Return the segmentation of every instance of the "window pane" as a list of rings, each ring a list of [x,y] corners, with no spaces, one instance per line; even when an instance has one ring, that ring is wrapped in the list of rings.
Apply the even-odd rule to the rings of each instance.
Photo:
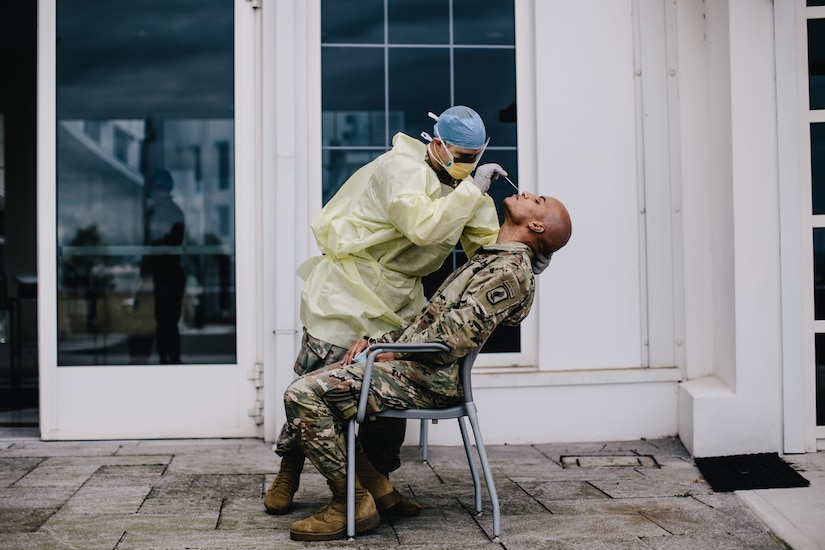
[[[58,1],[57,90],[58,365],[104,365],[170,363],[235,363],[236,359],[234,222],[233,7],[231,0],[123,1],[91,4],[78,0]]]
[[[511,45],[515,44],[514,17],[514,6],[512,0],[453,0],[454,20],[454,43],[458,45],[468,44],[481,45]]]
[[[810,128],[811,150],[811,168],[812,190],[813,214],[821,214],[825,213],[825,123],[811,123]]]
[[[384,149],[386,128],[384,122],[386,118],[383,109],[374,111],[359,111],[337,110],[323,111],[322,119],[323,144],[325,148],[348,147],[370,147]]]
[[[825,426],[825,334],[815,334],[815,352],[816,372],[815,376],[816,394],[816,426]]]
[[[450,82],[450,66],[449,51],[445,48],[394,48],[389,51],[389,80],[388,84],[390,112],[398,115],[391,120],[389,131],[390,137],[400,130],[411,136],[419,136],[422,131],[433,134],[432,120],[426,116],[429,111],[438,114],[450,106],[449,86],[425,85],[421,83]]]
[[[57,55],[58,109],[62,118],[143,118],[150,112],[155,116],[187,117],[194,114],[201,118],[207,112],[211,117],[231,117],[233,105],[233,25],[232,1],[227,0],[171,0],[100,2],[91,3],[84,0],[58,0]]]
[[[321,23],[321,39],[323,43],[375,43],[384,44],[384,25],[383,8],[384,0],[322,0]]]
[[[388,41],[392,44],[449,44],[449,0],[388,0],[387,6],[388,32]]]
[[[0,113],[0,237],[4,240],[0,242],[4,244],[5,232],[5,153],[4,120],[4,115]],[[5,273],[5,267],[2,261],[3,256],[0,254],[0,273]],[[0,298],[4,297],[1,294]]]
[[[816,321],[825,319],[825,228],[813,228],[813,237],[814,279],[814,294],[815,316]]]
[[[811,109],[821,109],[825,108],[825,19],[810,19],[808,22],[808,52],[809,74],[809,101]]]
[[[385,147],[389,145],[385,135],[384,50],[376,48],[359,48],[326,47],[322,48],[322,109],[325,119],[324,131],[335,129],[335,135],[323,134],[324,143],[331,143],[334,139],[337,145],[367,145]],[[349,129],[345,125],[355,121],[349,118],[352,113],[358,113],[360,117],[366,116],[369,120],[359,118],[358,128]],[[357,58],[358,62],[353,64],[353,57]]]
[[[491,139],[490,146],[516,146],[516,126],[514,118],[506,116],[507,109],[514,109],[515,93],[515,49],[482,49],[468,48],[455,50],[455,87],[456,103],[472,106],[483,118],[487,132]],[[495,75],[495,79],[491,82],[491,75]]]

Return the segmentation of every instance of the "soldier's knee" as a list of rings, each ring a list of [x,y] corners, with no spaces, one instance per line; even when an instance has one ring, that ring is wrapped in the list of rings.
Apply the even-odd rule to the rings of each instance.
[[[293,404],[300,401],[302,395],[305,395],[305,390],[303,382],[301,379],[297,379],[289,385],[285,391],[284,396],[284,401],[285,405]]]

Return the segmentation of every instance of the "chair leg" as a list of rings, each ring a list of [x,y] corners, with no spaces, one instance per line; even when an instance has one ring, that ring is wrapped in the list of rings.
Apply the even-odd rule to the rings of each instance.
[[[493,537],[494,542],[500,541],[500,508],[496,490],[478,422],[477,411],[473,402],[467,404],[467,413],[474,435],[477,449],[481,463],[483,472],[490,496],[493,515]]]
[[[481,515],[482,511],[481,485],[474,459],[474,455],[472,451],[472,446],[462,417],[458,417],[457,419],[461,433],[468,462],[474,486],[474,496],[475,510],[477,515]]]
[[[356,422],[354,419],[349,421],[347,436],[347,534],[348,540],[353,541],[355,534],[355,497],[354,493],[355,487],[355,469],[356,455],[355,450]]]
[[[422,419],[420,427],[419,446],[422,450],[422,462],[428,462],[428,419]]]

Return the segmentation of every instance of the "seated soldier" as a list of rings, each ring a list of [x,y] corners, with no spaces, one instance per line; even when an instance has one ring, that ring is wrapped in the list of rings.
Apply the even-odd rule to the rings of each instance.
[[[531,261],[535,254],[550,255],[564,246],[572,234],[570,218],[565,206],[556,199],[523,192],[503,200],[505,217],[496,244],[482,246],[475,255],[444,282],[425,308],[406,325],[379,338],[378,342],[441,342],[449,347],[449,351],[425,354],[385,352],[376,357],[367,408],[367,414],[389,409],[427,408],[451,406],[460,398],[462,391],[458,376],[460,359],[487,339],[498,324],[517,325],[527,316],[533,302],[535,282]],[[294,381],[285,392],[286,428],[279,438],[276,451],[280,456],[300,448],[327,480],[333,494],[331,501],[311,517],[294,523],[290,529],[291,539],[319,541],[345,537],[346,530],[346,423],[356,415],[364,367],[364,362],[351,363],[352,359],[369,345],[366,340],[357,340],[349,349],[341,362],[304,375]],[[373,469],[360,451],[357,457],[357,477],[370,476],[371,486],[383,487],[374,497],[356,479],[355,532],[363,533],[376,527],[381,522],[374,500],[392,496],[395,491],[387,478]]]

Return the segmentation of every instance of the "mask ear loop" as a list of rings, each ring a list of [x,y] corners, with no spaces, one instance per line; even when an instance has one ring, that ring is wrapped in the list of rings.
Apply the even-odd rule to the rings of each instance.
[[[454,160],[454,158],[451,152],[446,148],[445,143],[439,134],[437,126],[434,126],[436,136],[440,139],[445,151],[450,158],[450,161],[445,165],[440,159],[436,158],[436,160],[442,167],[447,168],[452,167]],[[428,147],[428,152],[432,157],[432,151],[430,151],[430,147],[434,139],[430,134],[423,130],[420,135],[424,140],[428,142],[427,149]],[[428,116],[437,122],[440,118],[432,112],[428,112]]]
[[[426,142],[431,143],[434,139],[430,134],[425,131],[423,131],[420,135]],[[437,122],[439,118],[436,114],[430,111],[428,113],[428,117],[429,117]]]
[[[436,157],[431,149],[433,138],[427,132],[422,132],[422,137],[428,141],[427,146],[428,155],[433,159],[440,165],[445,168],[450,168],[453,164],[453,159],[452,155],[448,149],[444,148],[447,154],[450,158],[449,163],[445,163],[440,160],[440,158]],[[442,143],[443,146],[443,140]]]

